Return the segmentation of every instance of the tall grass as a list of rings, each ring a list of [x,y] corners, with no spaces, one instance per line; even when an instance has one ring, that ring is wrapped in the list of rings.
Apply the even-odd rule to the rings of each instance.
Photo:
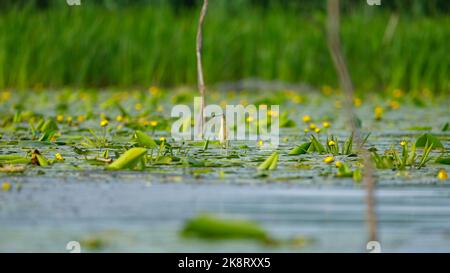
[[[196,81],[195,40],[198,15],[196,10],[183,10],[176,12],[162,5],[111,10],[99,7],[64,7],[38,11],[31,9],[13,9],[0,14],[0,88],[26,88],[38,85],[54,87],[71,86],[147,86],[152,84],[173,86],[186,84],[194,86]],[[270,80],[274,79],[292,82],[306,82],[317,86],[328,85],[337,86],[336,74],[326,45],[325,16],[321,11],[306,16],[290,10],[272,9],[264,11],[256,8],[223,9],[212,4],[206,20],[204,38],[204,66],[206,81],[210,83],[254,77]],[[408,91],[428,88],[436,92],[448,92],[450,88],[450,57],[447,44],[450,39],[450,18],[444,16],[432,17],[401,17],[393,39],[383,44],[383,38],[390,15],[376,11],[372,13],[355,13],[343,18],[342,33],[343,47],[357,91],[376,91],[393,88],[402,88]]]

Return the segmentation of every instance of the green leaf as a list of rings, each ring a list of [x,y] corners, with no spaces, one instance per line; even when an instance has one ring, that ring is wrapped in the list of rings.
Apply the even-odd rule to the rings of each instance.
[[[306,154],[311,144],[311,142],[306,142],[308,143],[300,144],[302,145],[296,147],[289,152],[288,155],[297,155]]]
[[[450,165],[450,157],[440,157],[436,159],[435,162],[436,163],[441,164]]]
[[[204,214],[187,221],[181,233],[182,236],[187,237],[194,237],[203,239],[214,240],[234,239],[249,240],[254,240],[264,242],[270,241],[268,233],[255,223],[247,220],[223,219],[218,218],[210,215]]]
[[[308,152],[312,152],[325,153],[326,151],[325,147],[320,143],[314,135],[311,135],[311,144],[308,150]]]
[[[37,162],[38,160],[39,165],[43,167],[48,166],[48,164],[49,164],[47,159],[43,156],[39,154],[36,154]]]
[[[278,154],[279,153],[275,152],[269,156],[264,162],[259,165],[257,169],[260,170],[272,170],[276,169],[277,165],[278,158]]]
[[[158,148],[158,146],[154,140],[151,137],[144,133],[140,131],[136,131],[135,133],[135,137],[139,146],[147,148],[152,149]]]
[[[433,149],[444,148],[443,144],[442,144],[438,138],[431,134],[427,133],[425,133],[418,138],[415,144],[417,148],[418,147],[423,148],[428,144],[433,146]]]
[[[353,171],[353,180],[358,183],[362,181],[362,173],[361,169],[357,169]]]
[[[131,149],[127,151],[115,161],[108,166],[107,167],[108,170],[117,170],[132,169],[136,167],[141,160],[146,154],[147,153],[147,149],[143,148],[131,148]]]

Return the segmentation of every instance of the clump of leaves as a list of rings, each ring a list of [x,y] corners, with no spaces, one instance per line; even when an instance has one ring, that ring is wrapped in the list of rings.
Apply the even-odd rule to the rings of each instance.
[[[431,160],[430,153],[434,146],[434,145],[427,142],[424,147],[422,155],[418,155],[416,151],[416,144],[412,144],[410,147],[405,141],[402,146],[402,151],[400,155],[393,147],[389,150],[385,151],[384,155],[379,155],[375,149],[371,149],[372,155],[372,159],[374,160],[376,168],[381,169],[392,169],[403,170],[407,167],[416,167],[419,169],[423,167]],[[418,158],[420,158],[419,162],[415,163]]]
[[[41,119],[36,126],[35,128],[31,122],[30,125],[32,136],[35,137],[39,136],[38,140],[41,141],[48,141],[57,133],[59,129],[57,123],[53,120],[55,119],[46,119],[48,120]]]

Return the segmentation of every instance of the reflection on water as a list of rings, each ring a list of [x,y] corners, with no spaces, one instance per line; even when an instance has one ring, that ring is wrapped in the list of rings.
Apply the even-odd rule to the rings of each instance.
[[[279,184],[250,185],[149,183],[136,181],[127,183],[119,182],[98,183],[90,181],[61,181],[45,179],[26,179],[27,186],[19,193],[3,195],[0,201],[0,251],[51,251],[64,252],[66,242],[90,236],[96,236],[105,242],[100,251],[293,251],[352,251],[364,252],[368,235],[365,222],[364,190],[356,186],[307,186]],[[450,251],[450,187],[409,186],[400,188],[385,187],[377,191],[379,229],[382,251]],[[303,235],[314,241],[304,249],[288,246],[273,248],[249,242],[204,242],[179,238],[178,231],[186,219],[201,212],[210,212],[225,216],[249,218],[259,222],[274,236],[283,239]]]

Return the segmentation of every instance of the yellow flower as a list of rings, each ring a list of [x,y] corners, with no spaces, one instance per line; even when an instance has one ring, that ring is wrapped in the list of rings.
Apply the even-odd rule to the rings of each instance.
[[[158,121],[153,121],[155,120],[151,121],[150,122],[150,126],[155,127],[158,125]]]
[[[401,98],[404,94],[402,90],[398,89],[395,89],[393,92],[393,97],[397,98]]]
[[[394,101],[390,101],[389,106],[392,110],[396,110],[400,108],[400,103],[398,101],[392,100]]]
[[[51,142],[55,142],[57,140],[57,136],[55,135],[56,136],[52,136],[50,139]]]
[[[297,104],[301,104],[304,100],[302,96],[298,95],[295,95],[292,97],[292,101]]]
[[[165,142],[166,140],[166,138],[164,137],[160,137],[160,139],[158,139],[162,142]]]
[[[263,144],[264,144],[262,140],[259,140],[258,144],[259,146],[263,146]]]
[[[1,186],[2,191],[7,191],[11,190],[11,185],[10,183],[6,181],[7,182],[3,182]]]
[[[330,95],[334,92],[333,91],[332,87],[326,85],[322,87],[322,92],[326,95]]]
[[[64,120],[64,116],[60,114],[56,116],[56,120],[59,122],[63,122]]]
[[[322,123],[322,125],[324,128],[328,128],[332,125],[328,122],[326,121]]]
[[[443,169],[439,170],[439,171],[437,176],[439,180],[446,180],[448,179],[448,175],[446,171]]]
[[[340,109],[342,108],[342,102],[338,100],[338,101],[335,102],[335,108]]]
[[[85,121],[86,120],[86,116],[85,115],[81,115],[77,117],[77,121],[80,122],[80,123]]]
[[[312,122],[309,126],[309,128],[313,130],[317,128],[317,126],[313,123]]]
[[[343,163],[341,161],[337,161],[335,164],[336,167],[339,168],[343,166]]]
[[[304,115],[302,119],[303,119],[303,122],[307,123],[311,122],[311,117],[308,115]]]
[[[306,133],[308,133],[310,130],[307,128],[305,128],[304,131]]]
[[[246,122],[249,123],[253,122],[253,120],[254,120],[252,116],[248,116],[250,117],[247,117]]]
[[[333,156],[329,156],[325,158],[324,159],[323,161],[328,164],[333,162],[334,161],[334,157]]]
[[[123,129],[123,125],[119,125],[115,128],[119,131]]]
[[[354,103],[355,107],[359,108],[362,104],[362,100],[359,98],[354,98]]]
[[[160,95],[160,91],[158,87],[154,86],[151,86],[149,89],[149,93],[154,96]]]
[[[0,101],[5,101],[5,102],[9,100],[10,100],[11,96],[11,92],[9,91],[3,91],[2,93],[1,91],[0,97]]]
[[[315,128],[315,132],[318,133],[320,133],[321,129],[319,128]]]
[[[328,143],[329,146],[334,146],[337,144],[332,140],[331,139]]]
[[[122,115],[117,115],[116,117],[116,121],[121,122],[125,119],[124,118]]]
[[[374,111],[375,119],[377,120],[381,120],[384,112],[383,108],[380,106],[376,106],[378,107],[375,107]]]
[[[138,111],[142,110],[143,107],[142,104],[138,103],[136,104],[135,105],[135,109]]]
[[[104,127],[108,126],[109,122],[107,119],[102,119],[100,122],[100,126],[103,127]]]
[[[67,123],[71,124],[73,120],[74,119],[70,116],[68,117],[67,117],[66,121],[67,119]]]
[[[401,141],[400,144],[402,147],[406,145],[408,143],[405,141]]]
[[[64,159],[60,153],[56,153],[58,154],[55,154],[55,159],[58,161],[64,161]]]

